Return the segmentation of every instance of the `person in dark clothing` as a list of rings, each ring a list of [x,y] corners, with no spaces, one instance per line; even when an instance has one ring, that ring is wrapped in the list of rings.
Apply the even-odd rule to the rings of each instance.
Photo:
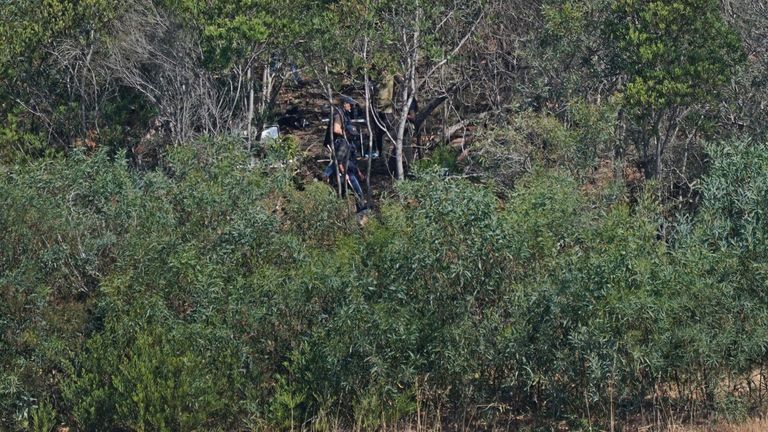
[[[337,139],[335,144],[339,170],[342,178],[352,189],[359,204],[362,204],[364,197],[360,182],[360,179],[365,178],[359,169],[357,163],[357,156],[355,147],[348,142],[342,139]]]
[[[378,108],[371,109],[372,119],[372,123],[371,127],[374,139],[373,158],[377,158],[380,154],[384,156],[384,143],[386,134],[392,134],[394,139],[398,124],[393,109],[391,100],[380,96],[378,103]],[[412,158],[414,145],[413,140],[416,139],[416,145],[420,146],[420,135],[415,125],[416,118],[418,114],[418,103],[414,97],[409,108],[406,118],[406,127],[404,140],[409,162]],[[393,146],[387,154],[393,161],[396,156],[397,149]]]
[[[334,173],[337,165],[340,182],[351,187],[356,199],[356,206],[358,211],[365,210],[366,206],[360,180],[364,177],[357,165],[356,143],[361,142],[360,133],[351,122],[349,115],[354,104],[354,100],[346,96],[341,96],[340,101],[341,107],[334,107],[332,120],[329,125],[326,135],[326,145],[330,148],[330,142],[333,142],[332,161],[324,170],[323,177],[330,178]]]
[[[336,178],[343,183],[343,190],[347,190],[347,186],[351,188],[356,200],[356,209],[359,212],[367,208],[363,191],[361,185],[361,181],[364,177],[357,164],[357,156],[355,148],[344,137],[339,137],[334,142],[333,159],[324,171],[323,177],[327,179],[332,178]],[[335,176],[337,164],[339,169],[339,177]]]
[[[357,103],[350,97],[342,95],[339,99],[339,105],[333,107],[333,117],[327,128],[324,145],[330,149],[330,145],[338,137],[343,136],[353,145],[361,143],[362,138],[360,133],[351,120],[352,109]]]

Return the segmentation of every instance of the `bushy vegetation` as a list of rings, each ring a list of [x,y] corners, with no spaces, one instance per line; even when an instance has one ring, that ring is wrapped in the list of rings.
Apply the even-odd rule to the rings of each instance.
[[[733,422],[766,414],[768,325],[768,198],[767,21],[764,2],[747,0],[488,0],[482,1],[316,0],[29,0],[0,2],[0,336],[0,430],[50,431],[60,425],[84,431],[481,429],[612,430],[709,420]],[[325,167],[317,159],[330,101],[342,92],[376,108],[378,90],[394,85],[383,156],[367,167],[369,212],[355,216],[355,201],[312,177]],[[260,132],[273,121],[280,124],[280,139],[259,142]]]
[[[2,428],[48,430],[34,425],[63,423],[85,430],[233,430],[356,427],[369,430],[384,425],[448,422],[486,428],[520,415],[532,422],[569,421],[573,427],[630,422],[638,416],[709,415],[734,420],[762,409],[762,386],[749,378],[764,366],[768,329],[766,224],[762,214],[768,202],[767,147],[743,141],[711,146],[712,169],[702,184],[703,204],[694,216],[671,219],[660,202],[648,193],[631,205],[617,185],[588,193],[566,172],[541,169],[523,178],[503,202],[494,195],[492,188],[423,171],[417,179],[399,184],[395,195],[384,203],[380,216],[362,229],[349,218],[349,207],[325,185],[311,182],[298,191],[286,172],[250,163],[248,155],[231,143],[208,141],[173,151],[161,170],[139,173],[103,152],[4,168],[7,181],[0,185],[2,248],[2,363]]]

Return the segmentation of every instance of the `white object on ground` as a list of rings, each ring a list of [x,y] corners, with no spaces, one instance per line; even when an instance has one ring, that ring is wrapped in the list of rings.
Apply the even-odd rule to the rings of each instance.
[[[279,135],[279,131],[278,126],[272,126],[265,128],[261,133],[260,138],[260,142],[265,142],[268,140],[274,140],[278,139]]]

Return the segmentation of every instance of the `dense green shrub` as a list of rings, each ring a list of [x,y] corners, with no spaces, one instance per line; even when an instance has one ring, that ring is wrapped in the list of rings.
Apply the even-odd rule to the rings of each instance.
[[[0,406],[3,428],[13,430],[59,421],[88,430],[297,429],[301,424],[327,430],[342,427],[369,429],[416,420],[459,424],[470,418],[474,427],[492,427],[520,415],[542,422],[568,420],[575,428],[648,413],[679,413],[688,408],[733,420],[760,408],[760,389],[745,379],[764,365],[768,334],[768,305],[766,301],[765,146],[740,142],[711,147],[711,172],[702,182],[703,202],[696,214],[671,220],[663,204],[647,193],[631,201],[622,199],[620,186],[584,195],[577,179],[562,171],[538,169],[520,178],[502,201],[493,192],[494,187],[443,176],[439,169],[420,171],[415,179],[401,183],[366,227],[360,229],[346,205],[327,185],[315,183],[296,188],[289,173],[270,162],[251,164],[250,156],[231,141],[218,140],[173,149],[157,171],[138,173],[102,152],[6,167],[8,181],[0,185],[0,263]]]
[[[239,361],[241,357],[231,335],[212,326],[185,324],[175,320],[151,299],[137,301],[132,308],[113,318],[115,322],[108,322],[105,329],[86,343],[84,353],[77,356],[62,390],[68,405],[78,424],[86,430],[106,430],[116,426],[132,430],[195,430],[216,424],[227,424],[238,417],[237,390],[243,377]]]

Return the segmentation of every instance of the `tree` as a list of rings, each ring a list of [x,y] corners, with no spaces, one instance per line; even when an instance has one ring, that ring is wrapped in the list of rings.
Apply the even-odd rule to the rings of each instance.
[[[95,46],[104,33],[107,25],[121,9],[121,3],[113,0],[89,0],[77,2],[35,0],[27,2],[3,2],[0,6],[0,79],[0,114],[5,125],[2,129],[0,144],[6,157],[12,146],[17,154],[40,153],[52,144],[60,148],[69,146],[76,136],[85,137],[88,130],[99,128],[99,110],[103,108],[108,93],[103,91],[103,76],[91,67]]]
[[[247,129],[250,143],[254,116],[259,130],[272,113],[289,60],[285,51],[295,42],[304,14],[304,3],[280,1],[217,1],[201,3],[183,0],[133,0],[126,2],[111,0],[89,0],[77,2],[43,1],[4,3],[0,8],[1,31],[5,42],[0,49],[0,70],[3,87],[0,102],[7,125],[1,139],[9,146],[22,139],[66,149],[81,141],[93,142],[108,135],[116,146],[132,147],[146,132],[146,128],[163,129],[171,140],[179,144],[201,134],[239,133]],[[257,80],[258,71],[263,71],[263,79]]]
[[[247,128],[250,145],[252,121],[256,118],[256,130],[260,131],[272,113],[280,90],[290,67],[296,60],[291,52],[296,44],[303,38],[306,21],[315,9],[312,1],[271,1],[257,0],[215,1],[202,4],[195,1],[177,1],[177,8],[183,16],[188,17],[201,33],[204,62],[207,69],[218,75],[223,74],[235,75],[237,93],[244,84],[247,95]],[[261,82],[257,83],[256,76],[261,71]],[[258,96],[258,104],[253,100]]]
[[[764,0],[726,0],[722,2],[724,19],[739,33],[747,60],[738,70],[736,77],[728,86],[724,93],[727,103],[727,107],[722,114],[721,120],[718,126],[726,134],[746,134],[764,139],[768,134],[768,76],[765,72],[768,68],[768,3]]]
[[[623,77],[624,86],[621,91],[627,113],[631,119],[630,135],[640,154],[646,178],[662,175],[664,152],[675,139],[682,121],[691,113],[704,111],[731,76],[735,66],[742,57],[738,39],[721,17],[718,2],[714,0],[686,0],[666,1],[644,0],[618,0],[612,4],[610,16],[605,24],[606,36],[611,48],[610,71]]]
[[[345,31],[337,31],[335,45],[329,46],[330,51],[343,53],[345,49],[357,54],[357,59],[340,59],[341,64],[353,65],[362,70],[361,75],[371,74],[374,79],[386,75],[395,76],[399,84],[394,96],[395,110],[393,130],[388,137],[394,146],[396,154],[396,175],[398,179],[405,179],[405,160],[410,144],[406,134],[408,113],[412,102],[435,83],[437,72],[456,61],[460,50],[474,33],[476,27],[483,17],[483,3],[468,4],[464,2],[444,1],[430,3],[395,0],[372,0],[367,2],[344,1],[331,5],[330,9],[337,17],[337,22]],[[417,129],[428,115],[449,97],[449,92],[455,92],[460,76],[456,75],[456,82],[438,88],[433,96],[420,105],[421,110],[413,123]]]

